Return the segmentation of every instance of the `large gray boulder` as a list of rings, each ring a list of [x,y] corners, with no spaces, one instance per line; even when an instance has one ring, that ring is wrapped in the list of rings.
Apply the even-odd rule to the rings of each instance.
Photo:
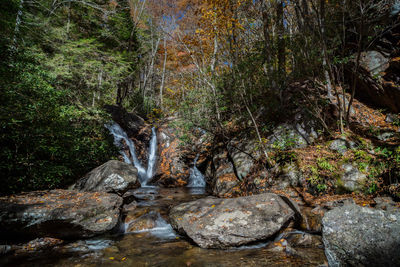
[[[343,266],[400,266],[400,212],[390,212],[363,207],[358,206],[354,205],[346,205],[342,207],[336,208],[326,213],[322,221],[323,225],[323,240],[325,247],[325,252],[330,267]]]
[[[224,248],[238,246],[255,241],[267,239],[274,235],[287,225],[296,214],[287,203],[279,196],[275,194],[267,193],[259,195],[229,199],[220,199],[211,197],[181,204],[171,209],[169,217],[172,227],[180,233],[188,236],[197,244],[203,248]]]
[[[115,160],[111,160],[94,169],[76,183],[69,189],[76,190],[86,192],[101,192],[118,193],[122,193],[128,190],[139,186],[138,177],[138,172],[136,168],[129,164]]]
[[[31,237],[55,237],[63,239],[89,237],[104,233],[111,230],[117,225],[120,214],[120,207],[123,201],[118,195],[99,192],[92,193],[63,190],[54,190],[50,191],[37,191],[4,197],[0,197],[0,236],[9,238],[20,237],[26,238]]]

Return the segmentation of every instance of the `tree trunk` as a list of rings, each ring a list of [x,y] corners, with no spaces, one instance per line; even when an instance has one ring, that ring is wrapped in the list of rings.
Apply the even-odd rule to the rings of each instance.
[[[276,10],[277,14],[277,27],[278,41],[277,45],[278,49],[277,54],[278,52],[278,71],[279,83],[281,86],[284,84],[286,76],[286,68],[285,70],[286,62],[286,46],[284,36],[284,1],[281,0],[277,2]]]
[[[163,43],[164,49],[164,58],[162,74],[162,78],[160,88],[160,105],[161,111],[163,108],[163,92],[165,80],[165,74],[166,68],[167,56],[166,39],[165,35],[164,34],[164,39]]]
[[[12,40],[11,50],[12,52],[16,52],[17,51],[18,43],[18,36],[22,19],[24,0],[20,0],[20,2],[17,14],[16,21],[14,29],[13,42]]]

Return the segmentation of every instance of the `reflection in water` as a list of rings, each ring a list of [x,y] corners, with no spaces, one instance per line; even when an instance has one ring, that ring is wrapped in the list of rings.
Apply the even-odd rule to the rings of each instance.
[[[318,266],[324,264],[325,257],[323,248],[313,247],[285,247],[288,242],[284,241],[277,245],[276,240],[249,245],[227,250],[211,249],[201,249],[187,238],[176,234],[168,223],[168,214],[170,207],[185,202],[204,197],[204,195],[194,195],[190,193],[190,188],[171,189],[155,188],[140,188],[135,191],[136,196],[140,196],[137,209],[126,215],[133,217],[129,225],[139,230],[131,233],[114,235],[90,240],[76,242],[52,251],[48,250],[42,254],[36,253],[27,258],[0,260],[0,265],[17,266],[77,266],[175,266],[247,266]],[[151,226],[140,229],[138,221],[144,216],[149,219],[154,219]],[[277,237],[286,238],[289,233]],[[133,224],[136,220],[137,225]]]

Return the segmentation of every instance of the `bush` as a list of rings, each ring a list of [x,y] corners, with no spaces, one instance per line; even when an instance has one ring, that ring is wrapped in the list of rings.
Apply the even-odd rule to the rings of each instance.
[[[35,55],[27,52],[19,52],[19,56],[9,61],[9,65],[2,63],[0,71],[0,84],[1,90],[0,95],[2,104],[0,118],[0,141],[2,149],[0,151],[0,169],[2,186],[0,190],[0,194],[15,193],[21,191],[41,189],[48,189],[66,186],[94,167],[111,158],[116,152],[103,125],[107,117],[98,110],[79,107],[71,102],[67,91],[56,89],[52,86],[55,82],[46,71],[37,63]]]

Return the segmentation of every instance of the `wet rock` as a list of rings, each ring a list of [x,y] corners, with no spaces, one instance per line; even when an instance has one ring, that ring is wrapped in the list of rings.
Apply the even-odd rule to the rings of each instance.
[[[321,233],[322,231],[322,220],[323,216],[326,211],[325,209],[319,206],[315,207],[317,208],[312,209],[308,207],[304,207],[301,209],[301,213],[303,217],[303,218],[302,222],[300,226],[302,230],[309,231],[317,233]]]
[[[125,192],[129,189],[134,188],[139,186],[138,177],[138,173],[137,169],[130,164],[114,160],[111,160],[94,169],[76,183],[69,189],[76,190],[86,192],[98,192],[121,193]]]
[[[325,252],[330,266],[400,266],[400,212],[390,212],[352,205],[345,205],[345,206],[334,209],[326,213],[323,219],[323,240],[325,247]]]
[[[117,225],[120,213],[120,207],[122,204],[122,198],[114,194],[99,192],[92,193],[63,190],[53,190],[51,191],[37,191],[4,197],[0,197],[0,235],[10,238],[21,237],[25,238],[34,237],[53,237],[65,239],[89,237],[107,232],[111,230]]]
[[[358,169],[351,164],[344,164],[343,166],[342,164],[343,173],[339,181],[339,188],[341,188],[348,191],[357,191],[362,190],[363,185],[366,179],[367,178],[365,174],[361,173]]]
[[[350,149],[352,149],[356,147],[356,145],[353,141],[349,141],[343,138],[339,138],[332,141],[329,146],[330,149],[337,152],[341,154],[343,154],[349,150]]]
[[[293,235],[292,233],[288,239],[288,244],[292,247],[296,248],[297,247],[306,247],[310,248],[312,247],[316,248],[323,247],[322,238],[320,235],[314,235],[306,233],[294,233]]]
[[[186,203],[181,204],[171,209],[170,214],[170,222],[174,229],[183,234],[187,235],[202,248],[226,248],[266,239],[274,235],[281,229],[285,227],[294,217],[295,213],[281,197],[275,194],[268,193],[259,195],[229,199],[219,199],[210,197]]]
[[[64,243],[64,241],[59,239],[46,237],[44,238],[38,238],[31,241],[26,244],[17,247],[14,252],[15,254],[36,253],[40,251],[47,250]]]
[[[123,129],[127,132],[128,136],[138,136],[143,128],[146,126],[144,119],[137,115],[136,114],[127,112],[124,108],[118,106],[106,105],[105,108],[112,116],[113,121],[117,122]],[[149,140],[149,137],[145,138]]]
[[[125,232],[139,232],[145,230],[152,229],[156,227],[156,221],[158,218],[159,214],[155,212],[151,212],[146,214],[145,214],[136,219],[131,221],[127,227],[127,231]]]
[[[166,187],[177,187],[186,185],[188,181],[190,168],[189,165],[193,160],[188,159],[191,153],[192,152],[188,150],[182,145],[182,141],[179,139],[180,133],[178,129],[171,127],[167,123],[158,128],[158,148],[159,154],[157,167],[157,171],[150,183],[151,183]],[[194,159],[194,155],[190,157]]]
[[[136,201],[132,201],[134,202],[130,202],[129,204],[124,205],[122,210],[124,211],[122,212],[127,212],[135,210],[137,207],[137,203]]]

